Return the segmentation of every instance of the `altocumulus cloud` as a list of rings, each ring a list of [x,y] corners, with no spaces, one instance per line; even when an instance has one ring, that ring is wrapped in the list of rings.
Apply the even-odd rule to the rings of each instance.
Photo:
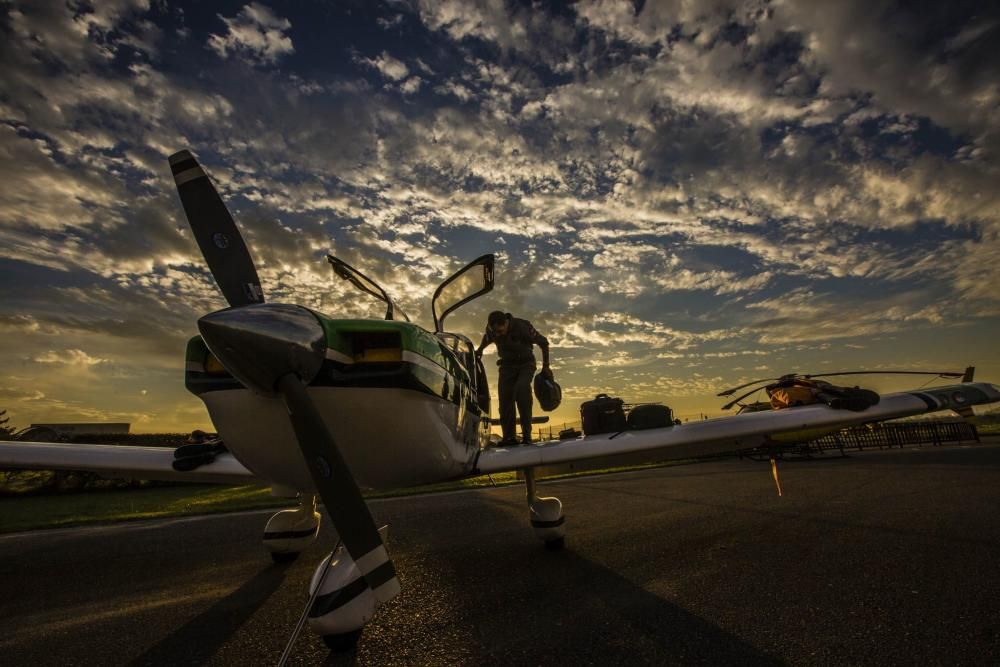
[[[449,325],[475,336],[487,311],[500,307],[531,318],[557,345],[556,361],[570,397],[611,389],[633,400],[678,400],[681,413],[712,409],[711,390],[761,372],[857,366],[959,367],[977,362],[984,377],[1000,377],[993,332],[1000,319],[1000,172],[999,9],[885,2],[582,2],[549,8],[499,0],[367,3],[363,12],[335,3],[154,3],[138,0],[86,4],[39,0],[0,7],[4,77],[0,85],[0,328],[6,335],[0,362],[19,371],[5,380],[15,416],[116,415],[156,429],[204,426],[204,413],[177,383],[176,371],[197,314],[223,306],[184,222],[164,159],[177,148],[193,148],[213,175],[247,235],[270,300],[297,301],[333,314],[377,317],[378,309],[333,280],[321,257],[331,250],[384,284],[419,321],[428,324],[428,300],[438,282],[475,255],[496,250],[500,261],[496,294],[453,315]],[[87,368],[87,383],[72,377]]]
[[[294,49],[291,38],[285,33],[292,27],[289,21],[276,15],[267,7],[255,2],[243,7],[235,17],[229,18],[219,15],[226,28],[225,34],[211,34],[208,39],[207,46],[224,58],[235,55],[251,61],[268,64],[276,62],[280,56],[292,53]]]

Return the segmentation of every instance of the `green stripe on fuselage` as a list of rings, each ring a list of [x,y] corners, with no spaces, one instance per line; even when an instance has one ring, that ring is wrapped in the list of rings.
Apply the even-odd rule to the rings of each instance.
[[[444,368],[447,372],[467,384],[469,383],[468,374],[464,367],[459,363],[454,354],[443,345],[434,334],[414,324],[390,320],[355,320],[331,319],[317,313],[326,334],[326,341],[328,348],[349,356],[353,355],[352,343],[347,336],[357,333],[384,333],[397,332],[400,336],[402,350],[417,354]]]
[[[381,320],[353,320],[333,319],[317,314],[325,332],[328,347],[348,357],[354,356],[350,335],[360,333],[399,333],[402,351],[419,355],[441,368],[440,373],[418,364],[406,363],[412,377],[426,388],[428,392],[454,402],[467,395],[470,382],[468,373],[452,351],[445,347],[434,334],[418,326],[404,322]],[[186,353],[187,366],[185,377],[188,390],[197,395],[205,391],[239,386],[237,382],[227,374],[223,376],[213,376],[205,373],[204,364],[210,352],[200,336],[194,336],[188,342]],[[357,364],[357,378],[360,382],[365,368],[375,371],[372,384],[377,385],[377,376],[381,375],[379,364]],[[323,385],[328,381],[318,377],[313,383]],[[338,365],[333,361],[326,361],[325,365]],[[200,368],[194,370],[192,363]]]

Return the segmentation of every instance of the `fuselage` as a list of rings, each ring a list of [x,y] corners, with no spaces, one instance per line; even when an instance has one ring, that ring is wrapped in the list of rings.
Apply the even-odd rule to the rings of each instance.
[[[468,475],[489,436],[489,398],[483,393],[485,378],[477,377],[475,360],[467,340],[453,334],[437,335],[411,323],[385,320],[339,320],[316,314],[325,331],[327,349],[322,368],[307,388],[360,487],[379,489],[435,482]],[[217,431],[235,457],[254,474],[275,485],[309,493],[315,487],[280,398],[255,394],[224,369],[199,336],[188,342],[185,380],[187,389],[203,400]]]

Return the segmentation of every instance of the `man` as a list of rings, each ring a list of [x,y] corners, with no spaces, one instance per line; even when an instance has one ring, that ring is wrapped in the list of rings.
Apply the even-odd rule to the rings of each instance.
[[[507,446],[517,444],[515,406],[520,417],[523,444],[531,444],[531,432],[533,399],[531,386],[536,366],[536,360],[533,353],[533,345],[537,345],[542,351],[543,363],[542,372],[551,377],[552,372],[549,366],[549,342],[526,320],[515,318],[509,313],[494,311],[488,317],[488,324],[480,345],[476,351],[477,358],[481,356],[484,348],[494,342],[498,350],[499,382],[498,393],[500,418],[503,437],[500,445]]]

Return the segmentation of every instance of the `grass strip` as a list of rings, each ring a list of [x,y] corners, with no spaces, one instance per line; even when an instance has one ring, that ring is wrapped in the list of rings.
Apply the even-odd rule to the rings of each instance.
[[[174,517],[295,506],[295,500],[271,496],[269,487],[251,486],[190,485],[154,487],[61,494],[0,497],[0,533],[75,526],[88,524]],[[421,486],[368,493],[367,498],[386,498],[496,486],[507,486],[521,483],[515,472],[510,472]],[[544,477],[541,481],[554,481],[570,478],[611,474],[695,463],[695,460],[675,460],[568,473]],[[992,442],[994,438],[988,437],[985,442]]]
[[[296,506],[294,499],[272,497],[269,487],[255,486],[188,485],[155,487],[46,495],[13,496],[0,498],[0,533],[68,527],[88,524],[143,520],[271,508],[277,509]],[[497,486],[507,486],[521,483],[515,472],[511,472],[435,484],[367,493],[366,498],[387,498]],[[682,462],[665,462],[566,474],[543,478],[549,480],[605,474],[673,465]]]

